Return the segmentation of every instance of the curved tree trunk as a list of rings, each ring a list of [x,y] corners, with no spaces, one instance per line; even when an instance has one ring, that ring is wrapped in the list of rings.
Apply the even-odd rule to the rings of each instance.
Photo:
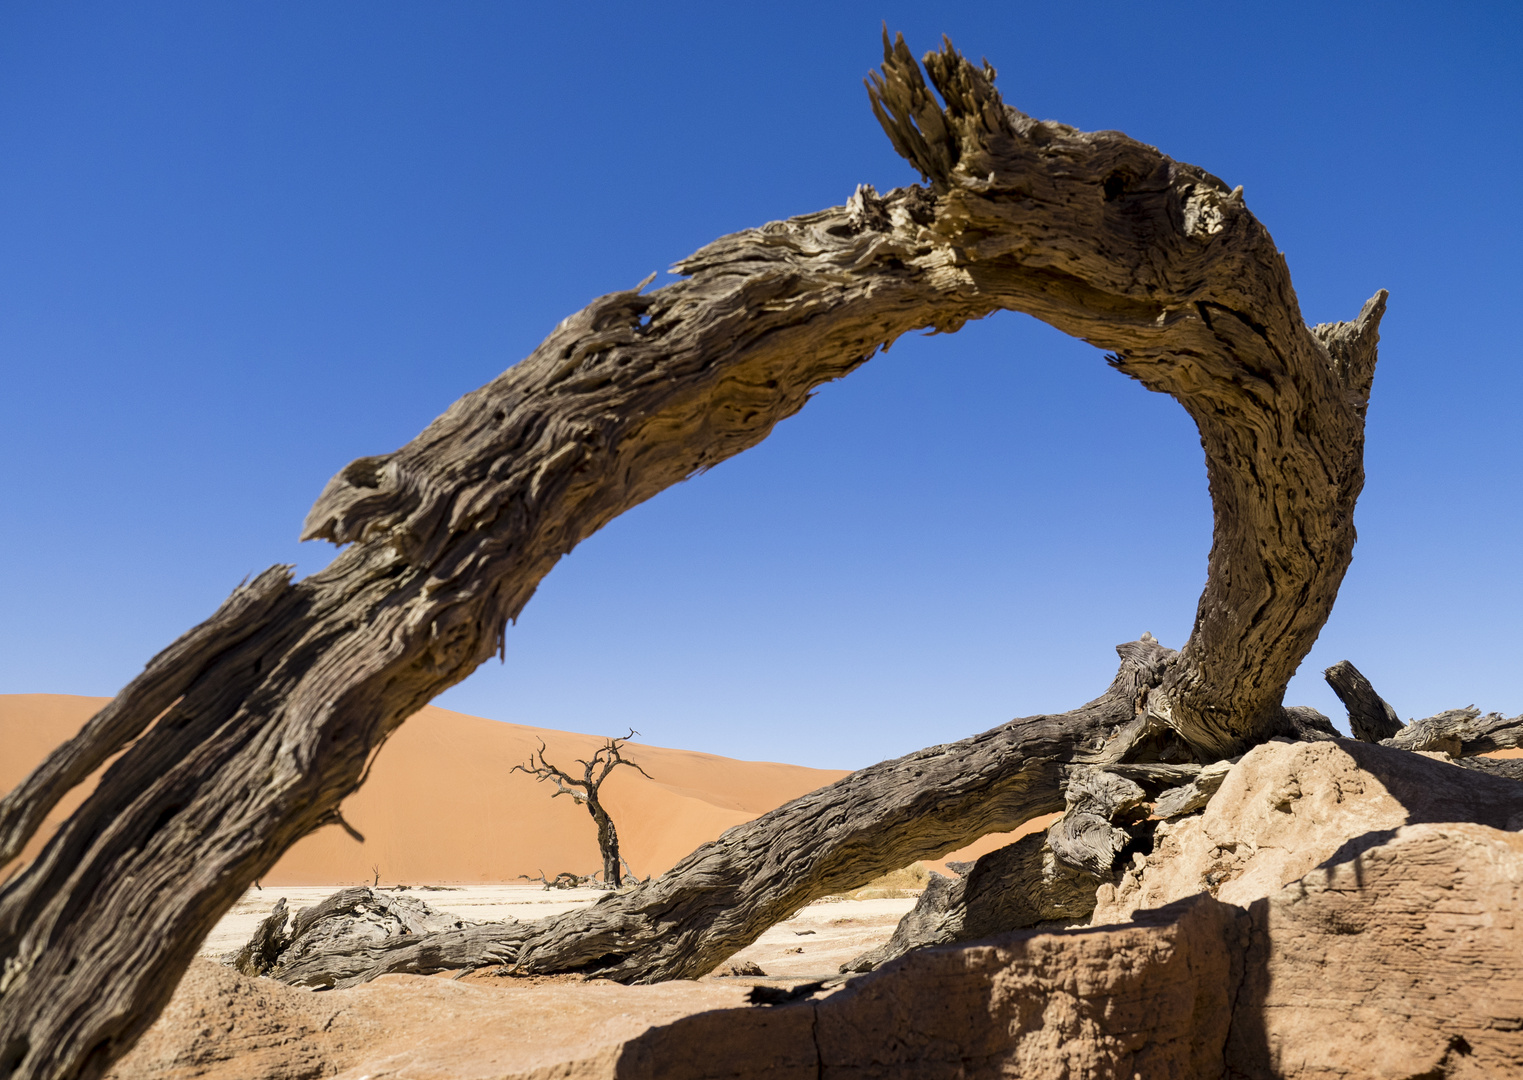
[[[951,330],[999,309],[1026,311],[1111,353],[1116,368],[1181,402],[1200,426],[1215,514],[1209,574],[1190,641],[1126,707],[1151,728],[1166,724],[1202,761],[1238,751],[1278,729],[1284,687],[1326,619],[1353,548],[1352,506],[1362,484],[1363,425],[1384,293],[1350,322],[1309,329],[1302,320],[1284,261],[1241,197],[1213,176],[1114,132],[1088,133],[1031,119],[1001,104],[991,78],[947,48],[925,60],[945,105],[938,105],[902,42],[888,50],[872,103],[895,145],[931,182],[880,196],[864,187],[844,206],[722,238],[678,265],[686,279],[649,293],[613,293],[565,320],[530,357],[457,403],[399,452],[354,461],[329,483],[308,518],[303,536],[351,545],[325,570],[293,584],[286,568],[268,570],[161,655],[82,731],[0,804],[0,859],[13,857],[65,791],[136,738],[94,792],[0,896],[0,1077],[99,1077],[145,1030],[216,918],[299,837],[336,818],[383,739],[409,715],[503,647],[503,631],[557,560],[620,512],[760,441],[822,383],[842,376],[912,329]],[[1035,741],[989,733],[993,756],[966,761],[948,747],[924,752],[881,806],[856,773],[823,806],[872,805],[838,836],[828,817],[769,815],[769,849],[734,831],[646,888],[600,905],[600,918],[685,928],[665,955],[635,934],[626,953],[596,952],[622,932],[569,918],[522,945],[520,963],[539,970],[588,958],[626,978],[655,978],[693,969],[820,889],[847,888],[931,849],[1062,805],[1062,761],[1097,752],[1087,742],[1130,722],[1109,702],[1103,714],[1037,719]],[[941,764],[989,771],[957,782]],[[934,774],[952,796],[919,783]]]

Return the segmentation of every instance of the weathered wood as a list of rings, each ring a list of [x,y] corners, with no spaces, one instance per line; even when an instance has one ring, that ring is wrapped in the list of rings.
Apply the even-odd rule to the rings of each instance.
[[[290,944],[285,925],[289,920],[286,899],[282,896],[276,902],[269,916],[260,922],[249,940],[232,959],[231,966],[241,973],[253,977],[263,976],[275,966],[281,953]]]
[[[0,1076],[97,1077],[145,1030],[216,918],[297,839],[335,817],[377,747],[403,719],[503,647],[503,631],[559,558],[622,511],[760,441],[824,382],[843,376],[905,332],[952,329],[1001,308],[1028,312],[1111,353],[1116,368],[1179,400],[1200,427],[1213,503],[1213,544],[1195,626],[1180,656],[1134,704],[1184,737],[1202,762],[1242,750],[1283,724],[1282,690],[1326,619],[1353,548],[1353,505],[1362,484],[1363,428],[1384,292],[1352,322],[1307,328],[1274,240],[1224,182],[1115,132],[1085,133],[1004,107],[991,78],[948,48],[926,59],[941,107],[901,41],[887,50],[872,102],[892,139],[932,182],[879,195],[864,187],[844,206],[721,238],[677,266],[687,278],[650,293],[617,292],[565,320],[529,358],[458,402],[400,451],[352,462],[327,485],[302,533],[349,546],[325,570],[294,584],[282,567],[267,572],[169,649],[0,807],[0,842],[16,852],[67,788],[136,737],[92,794],[0,894]],[[821,884],[847,889],[908,859],[877,860],[873,850],[923,851],[945,807],[918,790],[861,819],[846,843],[814,844],[823,819],[791,819],[768,837],[792,852],[773,873],[777,852],[736,843],[690,857],[682,873],[651,883],[638,909],[606,903],[526,943],[519,963],[541,969],[597,961],[622,939],[618,920],[691,928],[668,952],[636,949],[607,967],[630,979],[672,976],[729,947]],[[1059,793],[1058,766],[1022,757],[1022,806],[1049,806]],[[993,809],[946,811],[958,836],[1020,816],[997,799]],[[1046,737],[1056,754],[1078,749],[1093,720],[1072,720]],[[969,803],[1001,785],[975,775],[958,788]],[[722,886],[710,896],[695,886],[717,865]],[[866,795],[846,780],[842,799]]]
[[[1109,872],[1116,856],[1131,840],[1130,832],[1116,823],[1141,808],[1146,818],[1145,792],[1137,783],[1101,768],[1079,768],[1072,772],[1065,786],[1066,809],[1064,816],[1048,830],[1047,843],[1057,857],[1071,866],[1085,871],[1098,879]]]
[[[1328,717],[1310,706],[1287,706],[1282,709],[1279,726],[1272,734],[1296,741],[1326,741],[1342,737]]]
[[[372,942],[397,939],[419,941],[447,934],[469,934],[482,925],[433,908],[421,899],[389,893],[363,885],[341,890],[311,907],[302,909],[292,921],[291,929],[263,974],[288,981],[287,971],[310,966],[313,957],[361,951]],[[318,980],[307,984],[316,987],[329,985]],[[511,927],[517,924],[510,920],[498,925]]]
[[[842,965],[841,971],[866,972],[919,947],[977,940],[997,934],[1049,924],[1062,927],[1087,919],[1095,908],[1097,886],[1116,877],[1115,856],[1139,840],[1151,848],[1152,823],[1143,818],[1169,818],[1200,810],[1219,788],[1232,764],[1225,760],[1206,766],[1152,762],[1074,768],[1066,788],[1066,815],[1042,834],[1030,835],[967,864],[949,864],[959,875],[955,882],[935,874],[914,907],[900,922],[889,942]]]
[[[238,587],[213,615],[153,658],[147,668],[0,802],[0,866],[15,858],[61,798],[109,759],[136,739],[225,653],[259,633],[268,624],[288,615],[280,601],[289,599],[290,567],[276,566]]]
[[[1203,809],[1221,785],[1236,759],[1226,759],[1207,766],[1187,784],[1166,791],[1153,804],[1153,814],[1160,819],[1167,820],[1187,815]]]
[[[1346,708],[1351,731],[1355,738],[1361,741],[1377,743],[1394,736],[1401,730],[1402,724],[1395,711],[1375,690],[1367,678],[1347,660],[1343,660],[1324,670],[1324,678]]]
[[[1523,746],[1523,716],[1507,718],[1496,711],[1482,715],[1475,706],[1449,710],[1402,726],[1394,709],[1377,693],[1368,679],[1346,660],[1327,668],[1323,675],[1348,709],[1350,725],[1356,738],[1413,751],[1439,751],[1458,759]],[[1509,768],[1503,767],[1500,774],[1509,775]]]
[[[1001,105],[989,66],[974,68],[949,48],[925,58],[926,68],[946,104],[940,111],[903,42],[887,47],[883,76],[874,78],[874,110],[899,151],[927,177],[939,197],[931,230],[949,240],[955,265],[975,292],[1023,296],[1014,306],[1114,353],[1113,366],[1182,403],[1200,429],[1214,509],[1213,543],[1194,630],[1153,708],[1211,760],[1239,752],[1277,727],[1284,688],[1323,625],[1351,556],[1355,536],[1351,510],[1363,483],[1363,430],[1385,293],[1376,294],[1354,322],[1307,328],[1301,319],[1284,259],[1244,203],[1241,190],[1114,133],[1085,134],[1060,124],[1035,121]]]
[[[912,950],[925,946],[977,940],[1010,931],[1050,925],[1064,926],[1087,920],[1095,906],[1096,890],[1104,879],[1059,859],[1048,842],[1048,834],[1032,834],[978,858],[968,873],[954,880],[934,874],[915,906],[901,920],[889,942],[842,965],[841,972],[869,972]]]
[[[1508,719],[1496,711],[1483,715],[1473,705],[1465,708],[1448,710],[1434,716],[1412,722],[1392,736],[1382,740],[1382,744],[1413,751],[1439,751],[1460,758],[1523,746],[1523,715]]]
[[[1523,781],[1523,759],[1498,759],[1472,756],[1456,758],[1454,763],[1462,767],[1499,777],[1517,781]]]

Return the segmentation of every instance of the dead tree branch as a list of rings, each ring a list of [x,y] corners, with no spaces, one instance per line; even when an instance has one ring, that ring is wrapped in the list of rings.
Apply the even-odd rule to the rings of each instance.
[[[1385,745],[1413,751],[1441,751],[1457,759],[1518,747],[1523,741],[1523,716],[1508,718],[1495,711],[1482,715],[1479,709],[1470,706],[1466,708],[1448,710],[1431,717],[1414,721],[1383,741]]]
[[[1135,691],[1059,717],[1038,718],[863,772],[725,836],[651,884],[555,922],[513,952],[532,971],[591,964],[627,980],[670,977],[716,961],[822,890],[840,892],[947,845],[1063,806],[1064,762],[1091,761],[1107,737],[1135,755],[1150,752],[1131,719],[1164,730],[1203,763],[1236,753],[1292,723],[1281,702],[1285,686],[1327,618],[1352,552],[1366,409],[1385,294],[1377,293],[1353,322],[1306,327],[1283,258],[1236,188],[1115,132],[1088,133],[1028,117],[1001,102],[992,75],[947,47],[925,58],[935,96],[903,42],[887,43],[871,102],[890,139],[930,182],[880,195],[864,186],[845,205],[721,238],[677,265],[685,279],[652,292],[616,292],[564,320],[530,357],[458,402],[400,451],[354,461],[331,480],[309,515],[302,535],[347,546],[326,569],[294,584],[283,567],[267,571],[166,651],[0,806],[0,843],[16,852],[70,786],[135,738],[95,791],[0,894],[0,1073],[20,1078],[98,1077],[146,1030],[217,917],[294,842],[326,819],[360,781],[370,753],[403,720],[503,647],[503,634],[557,560],[624,510],[760,441],[823,383],[844,376],[906,332],[948,331],[998,310],[1025,311],[1110,353],[1113,366],[1181,403],[1200,428],[1213,504],[1213,544],[1194,629],[1179,655],[1147,660]],[[442,962],[466,947],[444,934],[414,944],[417,965]],[[484,935],[463,967],[490,961]]]
[[[587,908],[537,922],[472,928],[469,933],[435,935],[426,940],[399,938],[369,943],[363,951],[312,952],[278,976],[299,985],[345,987],[391,972],[427,973],[452,968],[511,962],[524,974],[579,970],[629,982],[698,977],[815,898],[851,890],[891,870],[1064,808],[1065,761],[1105,764],[1126,754],[1147,752],[1146,723],[1136,717],[1136,701],[1159,683],[1176,654],[1151,640],[1118,646],[1120,669],[1107,693],[1075,712],[1016,720],[978,736],[871,766],[726,832],[647,884]]]
[[[1350,724],[1356,738],[1412,751],[1438,751],[1460,759],[1523,746],[1523,716],[1508,718],[1497,712],[1483,714],[1474,706],[1449,710],[1402,726],[1394,709],[1375,690],[1369,681],[1346,659],[1328,668],[1323,675],[1348,709]],[[1503,773],[1510,775],[1512,770],[1504,766]]]
[[[1378,742],[1392,737],[1403,727],[1394,709],[1376,692],[1367,678],[1348,661],[1343,660],[1324,670],[1324,678],[1346,708],[1351,731],[1355,738],[1367,742]]]

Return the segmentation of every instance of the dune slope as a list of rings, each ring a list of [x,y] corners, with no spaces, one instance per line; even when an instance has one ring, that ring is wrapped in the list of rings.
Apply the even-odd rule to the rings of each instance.
[[[344,815],[367,840],[361,845],[336,826],[319,830],[293,847],[264,880],[264,884],[290,885],[359,883],[380,875],[381,883],[515,880],[519,874],[591,873],[600,867],[595,827],[584,807],[512,769],[544,740],[550,760],[575,774],[575,759],[589,757],[602,738],[498,722],[428,706],[398,729],[379,755],[366,786],[345,802]],[[730,758],[632,743],[625,754],[654,777],[649,781],[630,768],[617,769],[604,785],[604,798],[618,826],[626,859],[640,876],[662,872],[693,849],[729,828],[843,776],[844,772]],[[55,746],[74,734],[108,699],[62,695],[0,695],[0,791],[13,787]],[[23,857],[29,857],[94,786],[94,777],[63,802]]]
[[[322,829],[296,844],[262,881],[269,885],[339,885],[379,880],[383,884],[514,881],[522,874],[591,873],[600,867],[595,827],[584,807],[513,769],[544,741],[551,761],[570,771],[600,745],[603,737],[505,723],[428,706],[405,723],[380,751],[367,784],[344,803],[344,816],[366,839],[362,845],[336,826]],[[653,779],[626,768],[617,769],[603,786],[604,799],[618,826],[624,857],[639,876],[658,874],[727,829],[846,775],[845,771],[730,759],[710,754],[638,744],[629,744],[625,757],[640,764]],[[0,695],[0,792],[11,789],[57,745],[70,737],[109,699],[57,694]],[[94,787],[95,776],[61,802],[22,856],[27,860]],[[995,834],[944,858],[967,861],[1049,821],[1044,817],[1013,834]]]

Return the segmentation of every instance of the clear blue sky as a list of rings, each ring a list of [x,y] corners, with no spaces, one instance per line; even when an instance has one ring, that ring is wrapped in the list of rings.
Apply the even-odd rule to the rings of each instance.
[[[884,19],[922,53],[947,32],[964,51],[995,63],[1006,100],[1030,113],[1091,129],[1117,128],[1246,188],[1247,201],[1286,251],[1308,320],[1347,318],[1380,286],[1392,291],[1370,416],[1359,546],[1335,613],[1287,698],[1343,718],[1319,671],[1346,656],[1409,718],[1460,704],[1523,712],[1520,296],[1523,292],[1523,7],[1497,4],[635,4],[325,3],[0,4],[0,513],[0,692],[114,693],[156,651],[211,611],[243,576],[282,561],[310,573],[332,550],[294,542],[301,518],[327,478],[354,457],[400,446],[457,397],[508,367],[590,297],[631,285],[720,234],[845,201],[859,181],[887,188],[915,180],[873,122],[862,87]],[[1180,407],[1108,370],[1097,352],[1023,317],[1002,314],[950,337],[908,339],[819,397],[761,446],[623,516],[561,563],[509,635],[507,654],[440,698],[441,705],[506,720],[595,732],[639,728],[652,743],[825,766],[856,766],[1093,697],[1114,673],[1113,645],[1148,630],[1175,647],[1186,638],[1203,578],[1211,521],[1198,438]]]

